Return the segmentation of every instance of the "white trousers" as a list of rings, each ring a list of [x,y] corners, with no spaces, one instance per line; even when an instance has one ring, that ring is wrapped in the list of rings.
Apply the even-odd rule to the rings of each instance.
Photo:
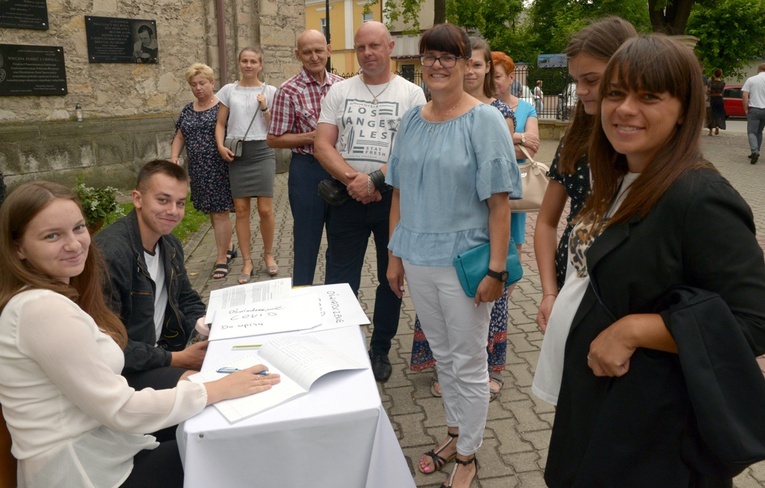
[[[486,422],[489,400],[489,383],[486,346],[492,303],[481,303],[477,308],[473,300],[464,293],[453,267],[428,267],[416,266],[404,261],[406,279],[415,308],[435,359],[446,417],[447,426],[459,428],[457,450],[460,455],[469,456],[476,452],[481,445]]]

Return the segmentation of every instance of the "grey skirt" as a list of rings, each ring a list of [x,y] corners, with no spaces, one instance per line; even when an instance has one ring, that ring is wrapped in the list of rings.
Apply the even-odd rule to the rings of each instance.
[[[245,141],[243,145],[242,156],[233,160],[229,166],[229,174],[232,198],[261,197],[273,197],[275,170],[275,154],[273,149],[268,147],[265,140]]]

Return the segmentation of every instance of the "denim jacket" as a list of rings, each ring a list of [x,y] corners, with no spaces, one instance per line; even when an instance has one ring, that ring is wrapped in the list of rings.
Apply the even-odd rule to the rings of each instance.
[[[125,351],[125,362],[124,373],[143,371],[171,365],[171,351],[179,351],[184,349],[193,331],[196,320],[205,314],[206,307],[196,292],[192,288],[185,269],[182,245],[178,238],[171,234],[160,238],[159,243],[162,253],[168,297],[161,337],[157,339],[154,318],[155,283],[151,278],[145,261],[136,212],[132,210],[130,214],[109,226],[95,236],[95,242],[106,261],[109,273],[109,282],[105,284],[105,294],[114,312],[118,314],[127,330],[129,341]]]

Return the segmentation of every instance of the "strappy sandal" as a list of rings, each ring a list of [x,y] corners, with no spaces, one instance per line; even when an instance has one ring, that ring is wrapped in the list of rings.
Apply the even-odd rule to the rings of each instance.
[[[495,390],[491,388],[491,383],[490,386],[490,403],[496,399],[500,396],[500,391],[504,384],[503,378],[498,374],[494,373],[490,373],[490,384],[492,380],[493,381],[499,384],[499,388]]]
[[[238,283],[240,284],[244,284],[249,283],[249,282],[254,274],[254,265],[249,273],[249,274],[243,272],[239,277],[238,279]],[[243,268],[245,263],[249,261],[252,266],[252,260],[251,258],[249,259],[244,259],[243,262]]]
[[[269,265],[265,262],[267,254],[268,255],[272,256],[273,259],[273,253],[271,252],[265,252],[264,250],[263,255],[263,259],[266,266],[267,273],[272,277],[277,275],[279,270],[278,265],[274,264],[275,265]]]
[[[433,374],[431,378],[431,387],[430,391],[432,395],[433,396],[438,398],[442,397],[442,394],[440,390],[440,386],[437,374]]]
[[[456,458],[456,451],[448,457],[444,458],[439,455],[442,451],[458,438],[460,434],[446,433],[450,437],[447,442],[435,449],[426,452],[423,456],[430,456],[433,462],[433,471],[425,471],[420,463],[418,463],[418,470],[424,474],[429,475],[441,470],[447,463]]]
[[[443,483],[440,488],[452,488],[456,472],[460,465],[467,466],[471,464],[471,463],[475,463],[476,467],[476,471],[473,479],[477,478],[477,475],[479,467],[480,466],[475,455],[473,455],[470,459],[466,460],[462,460],[455,457],[455,464],[451,474],[447,482]],[[473,480],[471,480],[471,486]]]
[[[226,255],[226,259],[228,265],[233,259],[237,257],[238,254],[236,248],[234,244],[232,244],[231,249],[227,250]]]
[[[228,264],[217,263],[213,271],[212,278],[215,280],[225,279],[230,271]]]

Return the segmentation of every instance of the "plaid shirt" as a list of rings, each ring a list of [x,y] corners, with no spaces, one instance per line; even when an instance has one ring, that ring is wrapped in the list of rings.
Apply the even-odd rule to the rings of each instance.
[[[331,85],[344,79],[339,76],[325,71],[324,85],[321,85],[302,67],[299,73],[282,84],[279,89],[274,100],[271,112],[272,116],[269,128],[269,135],[280,136],[286,133],[293,133],[297,134],[315,131],[321,109],[321,101],[328,91]],[[313,155],[314,149],[312,144],[291,149],[295,153]]]

